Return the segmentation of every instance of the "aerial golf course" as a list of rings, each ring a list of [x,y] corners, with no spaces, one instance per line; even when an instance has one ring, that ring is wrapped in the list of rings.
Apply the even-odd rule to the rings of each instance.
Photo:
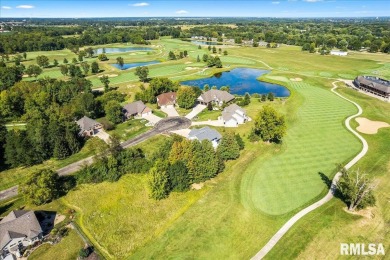
[[[197,57],[210,52],[204,46],[199,50],[197,45],[177,40],[164,38],[152,42],[152,51],[121,54],[126,63],[152,61],[161,61],[149,66],[150,77],[165,77],[179,81],[209,77],[218,72],[238,67],[257,68],[270,71],[260,79],[287,87],[291,94],[289,98],[272,102],[260,102],[254,97],[245,109],[250,117],[255,118],[262,106],[269,104],[285,116],[287,121],[287,133],[282,144],[272,144],[260,142],[250,143],[247,137],[254,121],[233,130],[242,135],[246,146],[239,160],[227,162],[225,171],[217,177],[205,183],[202,189],[181,193],[173,192],[167,199],[157,202],[148,198],[146,175],[125,175],[118,182],[82,185],[65,196],[45,206],[47,210],[62,210],[69,208],[76,210],[76,222],[84,233],[102,255],[110,259],[148,259],[155,258],[186,259],[191,258],[206,259],[247,259],[255,255],[290,217],[303,208],[318,200],[327,193],[326,179],[333,179],[339,164],[343,165],[361,151],[362,143],[345,128],[344,122],[347,117],[358,112],[354,105],[331,92],[332,83],[340,79],[351,80],[358,75],[369,74],[390,78],[389,56],[385,54],[352,53],[346,57],[324,56],[303,52],[297,47],[283,45],[279,48],[220,46],[229,53],[221,58],[223,69],[205,68],[204,62],[197,62]],[[363,135],[370,147],[368,154],[354,167],[378,174],[377,206],[373,212],[367,212],[375,216],[371,222],[365,221],[362,216],[345,213],[342,201],[335,199],[301,219],[274,248],[267,257],[271,259],[280,259],[300,256],[305,259],[321,258],[338,255],[338,244],[346,239],[358,241],[361,235],[368,239],[390,242],[390,235],[376,230],[390,221],[390,211],[388,194],[390,179],[390,141],[390,128],[384,128],[374,135]],[[109,61],[98,63],[103,72],[88,76],[95,88],[103,87],[98,76],[111,74],[110,85],[127,94],[127,99],[132,102],[140,84],[132,69],[120,71],[111,65],[120,54],[108,54]],[[367,118],[390,123],[390,104],[365,96],[345,87],[344,83],[340,83],[337,92],[361,105]],[[17,172],[13,170],[0,175],[1,186],[7,188],[18,183],[28,172],[28,168]],[[68,50],[50,52],[28,53],[29,62],[33,63],[36,56],[43,54],[61,61],[65,56],[69,60],[77,56]],[[159,135],[139,145],[149,154],[156,150],[167,136]],[[168,62],[167,57],[169,50],[188,51],[188,58]],[[45,70],[39,77],[65,78],[56,67]],[[1,209],[20,202],[0,202]],[[363,225],[360,233],[351,228],[354,224]],[[59,167],[57,162],[48,162],[54,168]],[[85,151],[84,157],[91,155],[90,151]],[[217,128],[222,132],[232,129]],[[357,123],[353,121],[351,126],[356,127]],[[44,248],[49,252],[55,248]]]

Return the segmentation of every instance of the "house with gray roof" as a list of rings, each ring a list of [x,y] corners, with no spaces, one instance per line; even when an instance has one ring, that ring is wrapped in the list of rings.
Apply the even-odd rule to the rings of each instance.
[[[152,112],[152,110],[148,107],[141,101],[137,101],[124,105],[123,109],[124,115],[126,119],[129,119],[133,117],[142,117],[146,115],[150,115]]]
[[[390,81],[378,77],[370,76],[357,76],[353,82],[354,86],[362,91],[370,93],[383,98],[386,100],[390,101]]]
[[[80,129],[79,135],[82,136],[92,136],[96,134],[102,127],[102,124],[86,116],[85,116],[75,122],[79,125]]]
[[[210,103],[220,106],[222,106],[223,102],[227,103],[233,100],[234,100],[235,97],[231,94],[226,91],[223,91],[215,89],[211,89],[211,90],[205,92],[200,95],[197,99],[197,101],[201,104],[207,105]]]
[[[222,137],[220,133],[219,132],[207,126],[205,127],[198,129],[192,129],[189,134],[188,137],[189,140],[197,140],[201,142],[201,141],[205,140],[209,140],[212,144],[215,149],[218,146],[219,142]]]
[[[250,119],[247,115],[245,110],[236,104],[232,104],[228,106],[222,111],[222,115],[220,119],[222,120],[226,128],[227,127],[236,127],[240,124],[243,124]]]
[[[21,251],[26,247],[35,243],[43,238],[43,231],[34,211],[19,210],[12,211],[5,217],[0,221],[0,259],[4,259],[8,255],[12,254],[18,257],[22,256],[20,255]]]

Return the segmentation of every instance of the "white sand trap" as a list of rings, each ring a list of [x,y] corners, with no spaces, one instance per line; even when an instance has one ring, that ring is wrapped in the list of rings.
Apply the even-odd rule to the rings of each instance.
[[[185,62],[185,64],[191,64],[193,62],[188,61],[190,62]]]
[[[104,76],[106,76],[110,78],[116,77],[119,75],[117,74],[106,74],[108,75],[103,75],[97,76],[100,78]]]
[[[355,119],[359,124],[359,126],[357,128],[358,131],[365,134],[376,134],[380,128],[390,127],[390,126],[388,123],[379,121],[372,121],[366,118],[360,117],[359,117]]]
[[[299,82],[303,80],[300,78],[290,78],[290,81]]]
[[[194,67],[186,67],[185,70],[193,70],[197,68]]]
[[[195,190],[199,190],[203,188],[204,184],[205,183],[194,183],[191,185],[191,189]]]

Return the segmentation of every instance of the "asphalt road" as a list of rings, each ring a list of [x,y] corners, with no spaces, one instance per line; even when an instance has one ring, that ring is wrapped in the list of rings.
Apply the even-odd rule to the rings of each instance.
[[[126,141],[120,145],[125,149],[131,147],[140,143],[156,135],[163,133],[167,133],[171,131],[176,130],[187,128],[191,125],[191,120],[184,117],[169,117],[163,119],[156,124],[154,128],[136,137]],[[76,162],[57,170],[57,173],[61,176],[69,175],[76,172],[86,165],[89,165],[93,163],[93,156],[92,156]],[[6,190],[0,191],[0,201],[8,199],[13,197],[18,194],[18,186],[14,186]]]

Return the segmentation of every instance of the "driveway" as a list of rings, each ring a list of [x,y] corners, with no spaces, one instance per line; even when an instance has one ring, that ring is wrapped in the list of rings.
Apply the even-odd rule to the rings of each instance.
[[[176,110],[173,106],[170,106],[166,107],[162,107],[160,108],[161,110],[162,111],[168,115],[168,117],[175,117],[179,116],[178,112]]]
[[[150,115],[144,115],[141,117],[147,120],[152,124],[150,125],[154,125],[156,124],[163,119],[153,114],[148,114]]]
[[[182,136],[186,138],[188,138],[189,134],[191,131],[191,129],[190,129],[186,128],[188,129],[183,129],[171,131],[171,133],[172,133]]]
[[[185,116],[187,118],[191,120],[192,119],[196,116],[208,106],[199,104],[195,106],[192,111]]]
[[[97,133],[93,136],[95,136],[99,138],[108,144],[110,140],[110,135],[102,129],[99,129]]]
[[[202,121],[196,122],[192,122],[192,126],[207,125],[219,127],[223,127],[225,126],[222,120],[210,120],[206,121]]]

